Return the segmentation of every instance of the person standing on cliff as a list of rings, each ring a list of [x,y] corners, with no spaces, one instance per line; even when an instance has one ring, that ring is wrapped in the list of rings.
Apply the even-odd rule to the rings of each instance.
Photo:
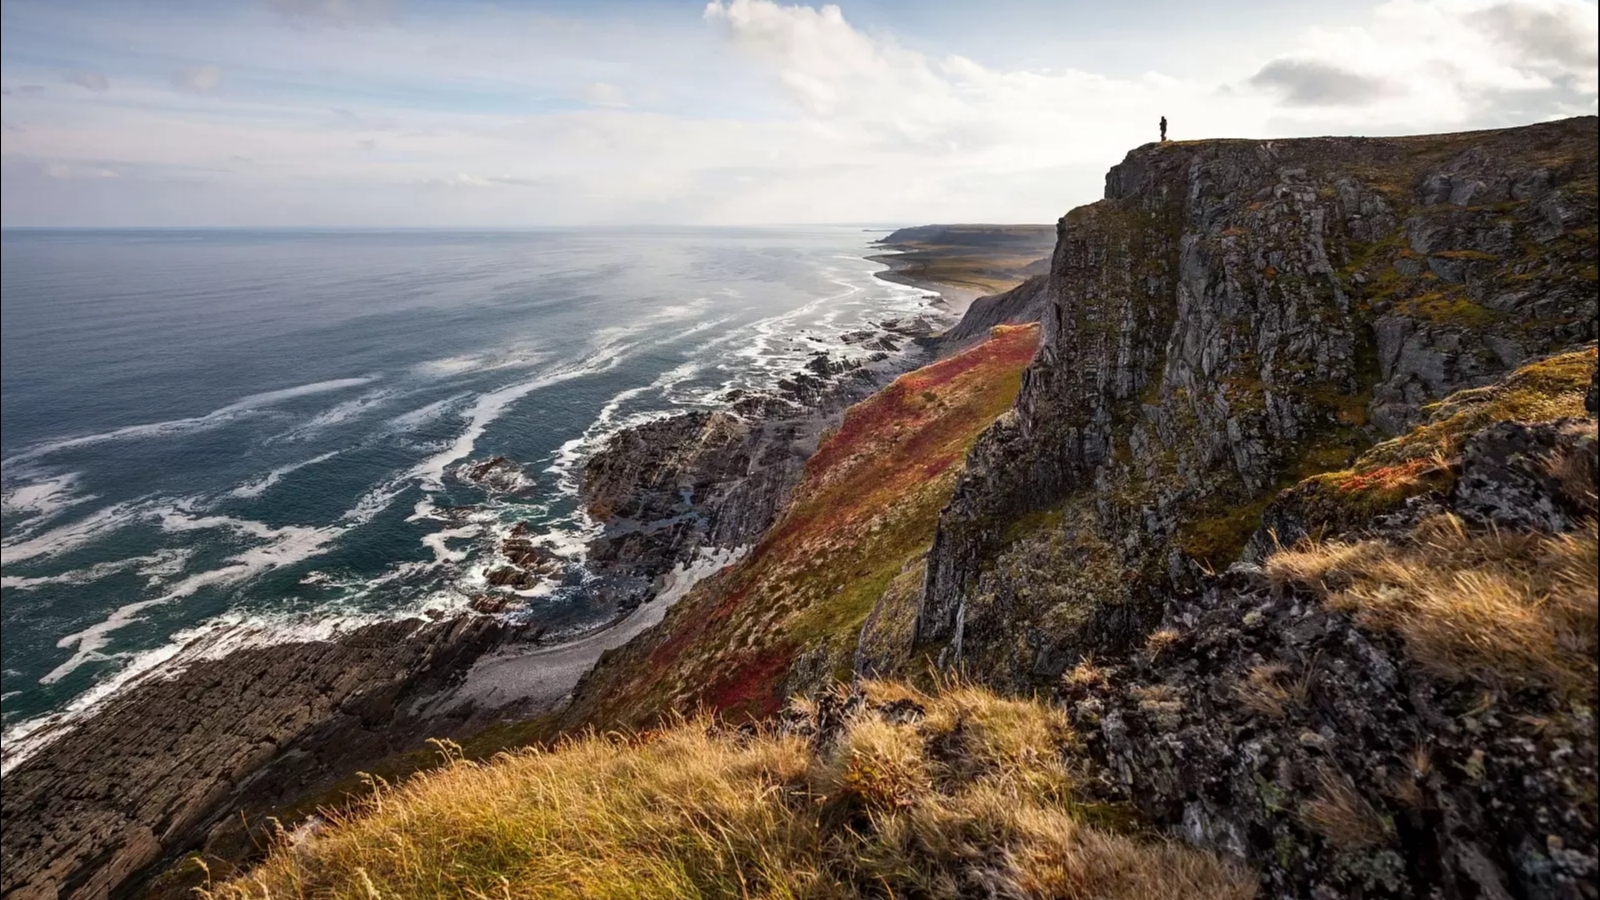
[[[1167,120],[1164,115],[1160,119],[1160,138],[1161,142],[1167,142]]]

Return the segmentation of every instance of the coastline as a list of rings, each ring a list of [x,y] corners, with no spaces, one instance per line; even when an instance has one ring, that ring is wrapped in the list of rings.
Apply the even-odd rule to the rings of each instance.
[[[968,285],[962,285],[904,274],[909,265],[903,260],[897,264],[895,254],[881,254],[868,257],[872,261],[884,263],[891,268],[873,274],[875,278],[889,282],[931,292],[938,295],[937,303],[945,308],[952,316],[961,317],[976,300],[986,295],[983,291]]]
[[[935,330],[921,315],[913,321],[886,319],[853,339],[883,346],[866,364],[834,359],[823,349],[768,396],[730,397],[725,406],[749,419],[752,470],[717,486],[726,514],[716,533],[694,536],[645,561],[623,558],[656,584],[647,598],[606,621],[558,643],[542,643],[543,628],[479,611],[439,619],[399,618],[297,642],[247,645],[216,656],[197,656],[175,671],[145,673],[70,719],[51,724],[50,737],[8,761],[4,795],[6,893],[72,884],[71,896],[118,895],[167,871],[183,854],[198,850],[222,862],[242,860],[259,850],[257,829],[238,820],[262,821],[378,763],[420,749],[428,738],[456,738],[557,710],[603,654],[649,630],[700,579],[735,561],[780,511],[819,437],[852,405],[926,360],[925,338]],[[927,318],[956,320],[946,301],[931,302]],[[153,792],[169,799],[144,804]],[[886,282],[921,287],[891,276]]]
[[[1032,276],[1046,272],[1055,241],[1055,226],[1037,225],[935,225],[898,229],[873,243],[884,252],[866,257],[889,268],[874,274],[880,280],[937,293],[943,306],[959,319],[976,301],[1012,290]]]

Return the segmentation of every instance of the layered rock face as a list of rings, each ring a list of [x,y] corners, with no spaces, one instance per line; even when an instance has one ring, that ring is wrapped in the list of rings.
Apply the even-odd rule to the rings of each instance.
[[[1051,682],[1084,653],[1130,647],[1156,623],[1164,594],[1236,559],[1276,492],[1310,474],[1340,468],[1372,444],[1422,421],[1424,405],[1459,389],[1489,382],[1527,361],[1596,336],[1596,120],[1590,117],[1502,131],[1411,138],[1196,142],[1150,145],[1134,151],[1107,175],[1106,200],[1070,212],[1059,224],[1041,349],[1014,409],[982,437],[940,522],[915,627],[916,644],[998,685],[1020,689]]]
[[[483,652],[518,636],[518,630],[486,616],[429,624],[411,620],[371,625],[339,639],[241,650],[219,660],[198,663],[169,680],[152,679],[128,691],[4,776],[2,893],[8,898],[99,898],[122,895],[157,863],[200,846],[264,840],[262,814],[352,773],[356,767],[450,731],[449,723],[416,717],[411,705],[450,683]]]

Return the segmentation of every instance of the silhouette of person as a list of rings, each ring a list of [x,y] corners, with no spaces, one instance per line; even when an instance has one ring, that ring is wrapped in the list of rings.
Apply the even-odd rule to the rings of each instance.
[[[1160,119],[1160,140],[1163,142],[1167,141],[1167,129],[1168,125],[1166,117],[1163,115]]]

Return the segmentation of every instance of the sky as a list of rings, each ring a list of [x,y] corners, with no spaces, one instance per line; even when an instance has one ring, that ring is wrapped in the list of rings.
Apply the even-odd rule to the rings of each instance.
[[[1105,170],[1132,148],[1155,139],[1164,114],[1175,138],[1427,133],[1507,126],[1597,112],[1597,8],[1587,0],[1410,0],[1301,2],[1157,0],[849,0],[833,6],[751,0],[610,0],[486,3],[469,0],[97,0],[6,0],[0,7],[0,225],[9,226],[486,227],[1054,221],[1069,208],[1101,197]]]

